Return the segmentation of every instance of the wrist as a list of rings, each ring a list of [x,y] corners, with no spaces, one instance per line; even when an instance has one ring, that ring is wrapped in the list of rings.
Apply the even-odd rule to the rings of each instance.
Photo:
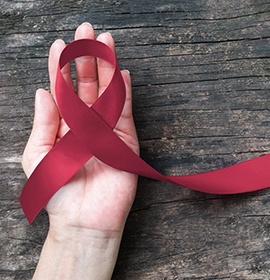
[[[117,240],[121,240],[122,236],[123,230],[103,230],[92,228],[88,228],[77,226],[70,225],[56,221],[50,218],[50,225],[48,234],[47,238],[49,238],[55,242],[60,243],[64,243],[69,242],[83,244],[87,245],[91,240],[91,242],[96,241],[93,245],[98,248],[103,248],[111,245]]]
[[[38,266],[33,279],[46,279],[50,280],[65,279],[82,279],[98,279],[103,280],[111,278],[117,257],[122,235],[122,232],[105,231],[106,232],[93,229],[89,229],[73,227],[69,227],[50,224],[50,228],[43,248]]]

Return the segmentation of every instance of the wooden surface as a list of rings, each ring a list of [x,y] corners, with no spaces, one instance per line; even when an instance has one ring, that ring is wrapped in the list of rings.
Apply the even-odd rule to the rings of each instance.
[[[98,33],[109,30],[115,38],[120,66],[130,70],[133,78],[134,114],[141,147],[141,156],[164,174],[182,174],[204,171],[225,166],[266,153],[270,151],[270,2],[266,0],[215,1],[211,0],[147,0],[143,1],[129,0],[34,0],[14,1],[0,0],[0,47],[1,149],[0,246],[1,250],[0,279],[30,279],[36,265],[48,227],[47,217],[44,211],[30,227],[21,210],[18,200],[25,178],[20,163],[21,155],[31,130],[35,89],[42,87],[48,88],[47,60],[49,47],[56,38],[61,38],[68,42],[72,41],[75,28],[84,21],[92,22]],[[155,279],[270,279],[270,191],[266,190],[250,194],[235,196],[218,196],[201,194],[182,188],[140,177],[136,200],[127,223],[119,256],[113,279]]]

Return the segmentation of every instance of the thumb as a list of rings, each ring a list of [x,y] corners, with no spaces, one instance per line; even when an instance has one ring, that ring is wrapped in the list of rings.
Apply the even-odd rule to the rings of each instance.
[[[59,116],[58,109],[51,94],[49,92],[42,89],[38,89],[36,93],[35,102],[35,112],[33,126],[32,131],[25,149],[22,160],[22,165],[26,175],[29,177],[35,168],[45,155],[48,153],[55,143],[58,129],[59,127]]]

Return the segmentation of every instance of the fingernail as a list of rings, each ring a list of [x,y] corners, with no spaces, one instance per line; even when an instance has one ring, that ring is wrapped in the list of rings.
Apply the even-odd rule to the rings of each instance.
[[[41,108],[40,107],[42,103],[42,95],[41,97],[42,93],[42,89],[38,89],[36,90],[35,99],[35,107],[37,111],[37,108]]]
[[[90,26],[91,28],[92,26],[92,24],[88,22],[84,22],[80,25],[84,25],[85,24]]]
[[[38,101],[39,102],[41,98],[40,96],[41,94],[42,89],[40,88],[36,90],[35,97],[36,101]]]

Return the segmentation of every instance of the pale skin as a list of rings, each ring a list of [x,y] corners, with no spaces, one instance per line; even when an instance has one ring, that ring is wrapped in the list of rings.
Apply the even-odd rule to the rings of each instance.
[[[117,256],[125,222],[134,199],[137,185],[137,176],[132,174],[113,169],[93,157],[80,169],[74,177],[51,198],[45,208],[48,213],[50,226],[33,279],[51,280],[64,279],[96,280],[111,279]],[[37,90],[35,102],[35,114],[33,128],[24,152],[22,163],[25,173],[29,177],[42,158],[49,152],[54,145],[69,129],[59,114],[55,98],[55,85],[56,69],[59,56],[66,44],[61,40],[56,40],[51,47],[49,57],[49,71],[51,92],[41,89]],[[77,95],[90,107],[102,93],[110,81],[113,71],[113,66],[104,61],[89,57],[83,57],[76,60]],[[121,71],[126,87],[126,100],[122,114],[114,130],[117,135],[132,149],[139,154],[139,147],[132,115],[131,92],[131,82],[129,72],[125,70]],[[84,23],[78,27],[75,33],[75,39],[87,38],[95,39],[95,32],[90,24]],[[112,36],[108,33],[102,33],[96,39],[106,44],[114,50],[114,42]],[[62,71],[67,82],[72,86],[69,64]]]

